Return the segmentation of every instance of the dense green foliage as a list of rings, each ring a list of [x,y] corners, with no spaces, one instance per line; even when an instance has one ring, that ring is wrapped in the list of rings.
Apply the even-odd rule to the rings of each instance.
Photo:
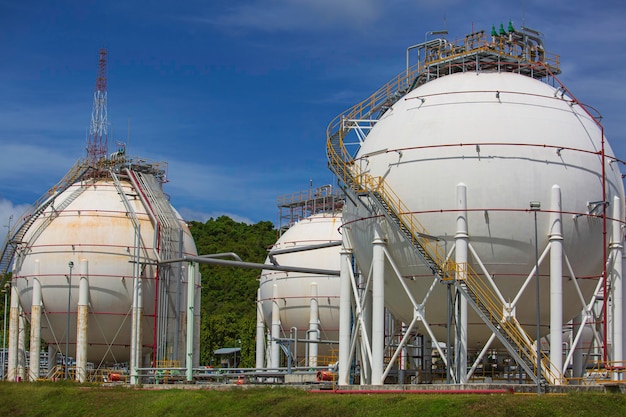
[[[201,389],[197,390],[172,389],[168,390],[145,390],[119,387],[115,388],[103,388],[76,385],[71,383],[37,383],[21,384],[2,382],[0,386],[0,416],[124,416],[128,415],[137,416],[300,416],[403,416],[486,416],[491,417],[508,416],[596,416],[609,417],[626,415],[626,397],[622,394],[579,393],[563,395],[537,395],[403,394],[338,395],[331,393],[316,393],[287,388],[259,388],[235,387],[231,390],[222,391]]]
[[[200,360],[201,365],[218,365],[217,360],[213,355],[214,350],[224,347],[241,347],[242,353],[240,367],[253,367],[255,362],[256,295],[261,271],[257,269],[246,269],[202,264],[200,268],[202,276],[201,335],[200,344],[201,351]],[[190,228],[200,255],[234,252],[245,262],[263,263],[267,255],[267,249],[276,241],[277,235],[272,222],[266,221],[251,225],[236,222],[228,217],[223,216],[210,220],[205,223],[190,221]]]

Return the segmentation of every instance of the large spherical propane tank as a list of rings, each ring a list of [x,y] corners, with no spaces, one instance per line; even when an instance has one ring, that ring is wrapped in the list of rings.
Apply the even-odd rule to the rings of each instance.
[[[444,76],[417,87],[387,110],[371,130],[355,157],[355,164],[374,177],[381,177],[424,227],[428,234],[437,238],[446,252],[453,250],[457,228],[457,187],[462,184],[467,190],[467,215],[469,242],[508,303],[514,299],[535,265],[535,251],[543,252],[550,239],[550,212],[553,185],[560,187],[562,199],[563,254],[570,262],[586,301],[591,297],[603,268],[603,222],[592,214],[603,200],[602,171],[606,171],[606,190],[607,212],[610,216],[615,195],[624,205],[624,188],[617,164],[610,163],[613,152],[607,141],[602,144],[602,130],[589,114],[572,98],[550,85],[527,76],[513,73],[468,71]],[[349,235],[360,270],[367,274],[372,263],[372,241],[376,224],[382,230],[383,238],[394,258],[404,282],[417,302],[424,301],[426,318],[439,337],[446,339],[447,295],[445,284],[431,287],[433,276],[394,226],[347,199],[344,214],[345,232]],[[385,304],[397,318],[411,322],[414,310],[399,279],[388,264],[385,269]],[[563,267],[563,320],[567,322],[583,309],[568,268]],[[536,304],[535,290],[526,289],[517,304],[515,314],[522,325],[534,331]],[[540,267],[540,298],[542,334],[549,333],[549,260]],[[482,327],[469,330],[469,346],[483,343],[488,335],[478,316],[469,317],[470,327],[476,323]],[[542,210],[537,215],[538,242],[535,242],[533,212],[528,209],[531,201],[540,201]],[[469,262],[475,271],[483,271],[473,255]],[[600,158],[603,145],[607,159]]]

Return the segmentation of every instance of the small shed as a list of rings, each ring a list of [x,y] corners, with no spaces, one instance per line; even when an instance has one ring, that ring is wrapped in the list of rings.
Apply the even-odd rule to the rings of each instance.
[[[241,348],[221,348],[214,351],[214,354],[220,357],[219,360],[221,368],[235,368],[239,366],[240,358],[240,354]]]

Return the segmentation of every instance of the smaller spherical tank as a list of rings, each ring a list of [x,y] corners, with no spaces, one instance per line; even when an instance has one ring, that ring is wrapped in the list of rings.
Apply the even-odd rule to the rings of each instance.
[[[19,292],[21,304],[26,314],[30,315],[33,298],[34,280],[40,281],[43,308],[41,336],[44,341],[64,353],[65,342],[69,343],[69,356],[76,355],[77,306],[79,299],[79,284],[82,276],[87,278],[89,315],[88,319],[87,360],[99,365],[129,361],[134,277],[137,272],[142,279],[142,355],[150,353],[155,344],[156,314],[155,304],[158,300],[159,285],[167,285],[158,281],[157,257],[154,250],[155,228],[145,207],[131,183],[125,180],[121,180],[121,189],[127,196],[140,224],[141,240],[137,243],[135,229],[116,187],[110,177],[74,184],[55,198],[54,202],[36,219],[23,238],[25,246],[18,251],[13,268],[13,280]],[[184,254],[197,255],[195,244],[187,226],[177,214],[182,232],[181,248]],[[136,246],[139,246],[140,268],[136,269]],[[69,329],[67,319],[68,311],[70,316]]]
[[[280,313],[281,334],[287,338],[291,330],[296,327],[301,339],[306,337],[306,332],[309,328],[312,294],[317,293],[317,300],[319,316],[320,339],[337,341],[338,337],[339,315],[339,277],[299,272],[286,272],[263,269],[260,280],[260,297],[265,323],[269,328],[272,324],[273,289],[275,284],[277,289],[277,301]],[[325,213],[311,216],[298,222],[285,232],[274,245],[270,252],[288,249],[295,249],[341,241],[341,236],[338,230],[341,225],[341,215]],[[341,245],[275,255],[274,259],[279,265],[331,270],[339,270],[340,254]],[[332,346],[320,345],[319,355],[329,355]],[[269,256],[265,263],[270,265],[273,261]],[[300,349],[299,353],[304,354],[304,350]]]

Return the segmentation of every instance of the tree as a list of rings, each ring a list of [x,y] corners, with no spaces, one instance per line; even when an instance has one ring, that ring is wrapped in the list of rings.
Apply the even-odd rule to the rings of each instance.
[[[223,347],[241,347],[241,367],[253,367],[255,362],[256,296],[261,270],[201,264],[202,286],[200,347],[200,364],[216,365],[218,360],[213,354],[214,350]],[[266,220],[252,225],[241,222],[237,222],[226,216],[221,216],[216,219],[211,218],[205,223],[192,221],[189,225],[200,255],[230,252],[238,254],[245,262],[263,263],[267,255],[267,250],[277,240],[277,232],[272,223]]]

